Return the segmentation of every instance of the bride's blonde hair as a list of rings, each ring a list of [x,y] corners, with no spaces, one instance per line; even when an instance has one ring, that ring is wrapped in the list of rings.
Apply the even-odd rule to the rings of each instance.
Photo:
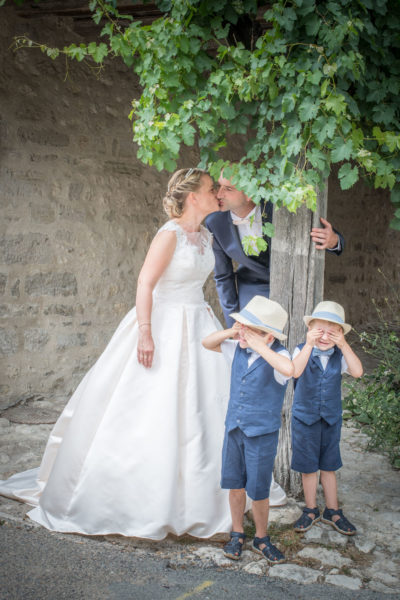
[[[175,172],[171,177],[168,183],[167,191],[163,199],[163,207],[169,218],[177,218],[182,215],[186,198],[190,192],[193,192],[198,190],[201,184],[201,177],[208,172],[198,168],[191,168],[189,169],[181,169]]]

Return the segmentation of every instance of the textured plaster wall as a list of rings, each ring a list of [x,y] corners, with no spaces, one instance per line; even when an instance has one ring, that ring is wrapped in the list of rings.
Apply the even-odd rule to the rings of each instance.
[[[349,321],[359,330],[376,319],[377,315],[372,302],[373,298],[388,318],[391,313],[384,304],[387,297],[393,311],[399,310],[400,290],[399,286],[400,246],[400,232],[389,228],[390,221],[393,217],[394,210],[387,191],[372,189],[359,181],[351,190],[341,191],[335,170],[329,180],[328,207],[328,217],[343,234],[346,240],[345,251],[341,257],[327,256],[325,272],[325,297],[336,300],[345,306]],[[383,271],[385,278],[380,274],[378,270]]]
[[[9,48],[14,35],[27,32],[33,39],[62,46],[65,41],[79,43],[82,39],[73,20],[53,18],[24,20],[16,17],[14,9],[1,8],[2,26],[0,30],[0,184],[1,218],[0,233],[0,409],[28,398],[66,399],[101,352],[124,314],[134,305],[137,277],[149,243],[156,231],[166,219],[160,204],[168,176],[140,163],[136,158],[128,118],[131,99],[139,93],[133,74],[117,61],[111,62],[99,80],[83,66],[73,62],[66,79],[66,67],[62,59],[53,62],[36,50],[12,52]],[[350,322],[359,324],[374,317],[370,297],[381,297],[385,289],[377,272],[379,265],[398,283],[399,234],[387,230],[391,209],[387,196],[360,186],[343,194],[332,176],[329,185],[329,219],[346,235],[346,251],[342,258],[327,257],[325,296],[345,304]],[[219,313],[212,279],[206,285],[206,297]],[[181,166],[191,166],[197,164],[198,156],[188,148]],[[227,157],[240,158],[241,143],[233,139]]]
[[[28,21],[15,18],[15,10],[1,9],[5,23],[0,30],[1,56],[0,96],[1,114],[1,162],[0,171],[2,212],[0,246],[0,328],[1,408],[31,395],[68,396],[100,353],[120,320],[135,303],[136,280],[150,240],[166,219],[161,203],[168,175],[142,165],[136,158],[128,117],[131,99],[138,93],[133,75],[115,60],[98,81],[83,65],[72,64],[66,81],[64,60],[51,61],[37,50],[24,50],[13,53],[9,48],[13,35],[27,31],[33,39],[63,44],[64,39],[78,43],[82,40],[70,28],[72,21],[53,18]],[[188,151],[185,164],[196,164],[198,159]]]

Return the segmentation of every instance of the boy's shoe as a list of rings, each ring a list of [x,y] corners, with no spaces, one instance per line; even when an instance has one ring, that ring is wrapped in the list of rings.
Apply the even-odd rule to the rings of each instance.
[[[320,521],[321,517],[320,516],[320,512],[318,507],[312,508],[305,507],[301,516],[294,524],[294,530],[297,532],[303,533],[309,530],[316,522]],[[309,514],[314,514],[314,518],[310,517]]]
[[[254,537],[252,549],[257,553],[262,555],[270,564],[278,564],[283,562],[286,560],[284,554],[281,553],[279,549],[274,546],[270,541],[270,537],[268,536],[262,538]],[[259,548],[260,544],[265,544],[265,546],[262,550]]]
[[[351,523],[348,520],[343,514],[342,509],[337,509],[339,510],[325,508],[321,520],[325,523],[329,524],[333,527],[339,532],[345,535],[355,535],[357,530],[355,526]],[[334,515],[338,515],[340,517],[337,521],[333,521],[332,518]]]
[[[234,560],[239,560],[241,557],[243,545],[246,538],[246,536],[244,533],[231,531],[230,536],[230,541],[223,547],[223,551],[225,556]],[[240,539],[243,539],[243,542],[240,542]]]

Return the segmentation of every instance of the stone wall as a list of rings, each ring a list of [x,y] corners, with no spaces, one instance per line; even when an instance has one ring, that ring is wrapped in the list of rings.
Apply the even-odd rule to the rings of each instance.
[[[85,67],[74,62],[70,65],[67,80],[65,63],[62,59],[53,62],[36,50],[22,50],[15,53],[9,50],[13,35],[27,31],[35,40],[48,40],[62,46],[64,40],[80,42],[80,37],[70,29],[73,21],[51,18],[28,21],[16,18],[14,9],[1,8],[9,27],[1,27],[1,75],[0,84],[2,161],[0,170],[2,217],[1,233],[0,298],[1,407],[31,396],[68,396],[103,349],[119,321],[135,302],[136,280],[150,240],[166,218],[160,205],[168,175],[142,165],[136,158],[128,117],[132,98],[138,93],[135,79],[125,67],[115,60],[98,79]],[[186,158],[187,164],[197,164],[198,158],[189,152]]]
[[[83,375],[100,354],[123,315],[134,305],[137,277],[151,238],[166,218],[161,209],[161,200],[168,176],[142,164],[136,159],[128,118],[131,100],[139,94],[135,76],[117,61],[110,63],[98,79],[83,65],[73,62],[66,73],[66,63],[61,59],[53,62],[36,50],[10,51],[13,35],[26,32],[34,39],[62,46],[64,41],[80,43],[82,32],[72,20],[53,17],[26,20],[16,17],[15,8],[2,8],[0,84],[1,190],[0,332],[1,408],[25,399],[42,397],[63,400],[69,396]],[[387,276],[396,278],[396,257],[399,247],[399,234],[387,230],[391,208],[386,194],[378,194],[360,185],[350,192],[342,193],[333,176],[329,184],[329,218],[344,234],[348,243],[343,258],[327,257],[326,296],[344,303],[350,321],[358,324],[373,317],[370,296],[381,297],[383,286],[375,269],[383,264]],[[210,279],[206,287],[206,297],[219,313],[213,283]],[[195,165],[199,157],[189,149],[181,166]],[[237,158],[240,144],[234,143],[231,148],[232,158]]]
[[[345,251],[339,259],[332,255],[327,255],[325,273],[325,298],[335,300],[344,305],[350,323],[360,330],[378,318],[372,300],[375,300],[384,315],[390,318],[390,313],[400,309],[399,269],[400,265],[400,232],[389,228],[390,221],[393,217],[394,208],[390,201],[389,192],[368,187],[360,181],[351,190],[341,191],[335,170],[329,180],[328,205],[328,218],[345,237],[346,242]],[[386,305],[386,297],[392,309]]]

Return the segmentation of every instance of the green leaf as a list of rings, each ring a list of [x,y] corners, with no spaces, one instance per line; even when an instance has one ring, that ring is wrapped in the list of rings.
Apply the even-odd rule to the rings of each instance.
[[[96,63],[101,63],[108,53],[108,48],[106,44],[102,43],[98,45],[94,42],[92,42],[87,46],[88,52]]]
[[[316,14],[314,14],[307,18],[306,23],[306,31],[308,35],[312,37],[316,36],[317,33],[321,25],[321,21],[320,17]]]
[[[73,44],[68,47],[64,47],[64,52],[72,58],[78,60],[76,61],[80,62],[84,59],[87,54],[86,47],[83,43],[78,47],[74,44]]]
[[[359,175],[358,168],[356,167],[352,168],[350,163],[346,163],[339,169],[338,176],[340,181],[341,189],[346,190],[350,188],[358,181]]]
[[[182,126],[182,138],[184,143],[188,146],[192,146],[194,143],[195,134],[195,130],[193,126],[188,123],[184,123]]]
[[[326,165],[327,157],[323,152],[315,148],[314,148],[306,152],[306,157],[309,161],[313,167],[317,168],[318,170],[322,171],[324,170]]]
[[[273,224],[269,222],[265,222],[262,227],[262,231],[264,235],[271,238],[274,237],[275,233],[275,228]]]
[[[318,110],[320,102],[319,100],[315,100],[313,97],[309,96],[300,104],[299,109],[299,116],[302,122],[306,122],[311,120],[317,116]]]
[[[331,159],[333,163],[340,162],[349,159],[353,150],[351,138],[345,141],[343,138],[339,137],[334,138],[332,146]]]
[[[323,102],[324,102],[327,110],[334,112],[338,116],[346,112],[346,103],[343,95],[339,94],[332,94],[326,98]]]
[[[400,186],[398,183],[391,191],[391,193],[390,198],[392,203],[396,204],[400,204]]]

